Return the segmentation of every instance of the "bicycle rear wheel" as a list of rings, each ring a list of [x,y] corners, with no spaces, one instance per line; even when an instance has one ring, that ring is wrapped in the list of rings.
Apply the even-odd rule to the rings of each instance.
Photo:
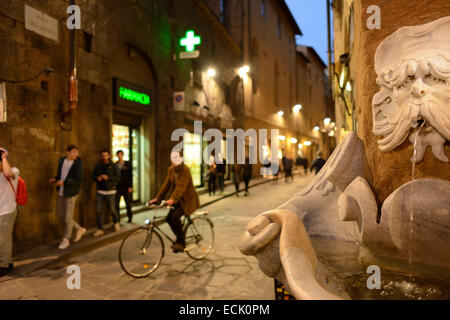
[[[195,260],[200,260],[204,258],[213,250],[214,246],[214,236],[213,223],[207,218],[199,217],[191,220],[187,226],[185,232],[185,236],[186,246],[185,251],[189,257]]]
[[[159,233],[150,228],[140,228],[127,236],[122,242],[119,251],[119,261],[124,272],[133,277],[138,278],[142,278],[147,276],[154,272],[159,266],[164,255],[164,243]]]

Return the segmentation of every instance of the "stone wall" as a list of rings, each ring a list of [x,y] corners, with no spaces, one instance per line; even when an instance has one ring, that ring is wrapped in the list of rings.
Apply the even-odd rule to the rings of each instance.
[[[196,77],[213,64],[217,68],[219,82],[230,89],[230,108],[233,115],[238,112],[240,99],[236,98],[237,92],[235,68],[240,64],[240,49],[226,34],[224,29],[202,1],[142,1],[135,5],[125,0],[102,0],[78,1],[82,11],[82,30],[76,31],[79,87],[78,92],[79,100],[78,107],[71,119],[68,131],[59,126],[61,113],[68,109],[69,33],[66,25],[68,0],[28,1],[0,1],[0,78],[15,80],[26,79],[48,66],[56,71],[49,76],[41,75],[38,79],[21,84],[7,84],[8,112],[8,122],[0,125],[0,144],[10,150],[10,162],[20,169],[29,189],[30,201],[17,217],[14,234],[14,249],[16,253],[59,238],[62,230],[55,212],[56,192],[47,181],[56,174],[58,157],[65,155],[65,147],[70,143],[78,144],[84,168],[82,189],[75,216],[86,227],[95,227],[95,186],[91,178],[92,169],[98,160],[98,150],[111,147],[111,128],[113,121],[112,88],[109,57],[120,48],[129,45],[137,49],[146,59],[155,79],[155,86],[153,110],[154,124],[148,136],[155,139],[151,142],[154,161],[152,175],[151,193],[146,198],[153,196],[163,181],[169,162],[169,153],[175,142],[170,142],[170,135],[174,129],[186,126],[185,119],[190,114],[183,112],[173,112],[173,91],[184,91],[189,82],[190,70],[195,70]],[[25,29],[24,22],[24,3],[59,20],[60,40],[56,42]],[[179,52],[178,40],[191,28],[202,35],[201,56],[195,61],[174,59],[174,55]],[[214,115],[209,115],[212,125],[220,125],[220,120]],[[86,46],[88,38],[85,34],[92,35],[92,48],[88,51]]]

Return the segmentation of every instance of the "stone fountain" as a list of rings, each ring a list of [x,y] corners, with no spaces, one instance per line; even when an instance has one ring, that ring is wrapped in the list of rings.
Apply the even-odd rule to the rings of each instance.
[[[369,182],[375,170],[384,170],[369,165],[367,150],[362,140],[353,132],[347,135],[312,182],[279,208],[261,214],[251,220],[240,242],[240,252],[257,257],[261,269],[267,276],[279,279],[296,299],[341,299],[388,298],[395,288],[403,290],[402,297],[394,294],[393,298],[450,298],[450,183],[447,179],[449,168],[445,150],[450,138],[450,15],[419,26],[401,27],[380,43],[373,58],[379,90],[372,98],[373,135],[382,137],[378,142],[379,152],[389,154],[410,148],[411,180],[398,187],[382,186],[391,192],[381,203]],[[446,163],[447,172],[433,171],[433,177],[415,178],[415,166],[420,164],[427,153],[431,153],[437,162]],[[382,284],[375,288],[369,286],[370,267],[379,268]]]

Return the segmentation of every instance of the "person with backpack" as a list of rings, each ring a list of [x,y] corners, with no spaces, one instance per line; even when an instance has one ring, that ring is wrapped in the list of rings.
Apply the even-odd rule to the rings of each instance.
[[[17,195],[16,190],[18,190],[20,171],[15,167],[11,167],[7,159],[8,153],[6,149],[0,148],[0,198],[0,277],[4,276],[10,272],[13,268],[12,259],[13,240],[12,235],[18,207],[17,202]]]
[[[55,185],[58,193],[57,196],[56,210],[59,217],[65,224],[63,239],[58,247],[60,250],[64,250],[70,246],[70,239],[74,228],[76,232],[73,242],[78,242],[87,230],[79,225],[73,218],[73,214],[76,201],[78,197],[82,179],[82,163],[79,157],[79,151],[77,146],[73,145],[69,145],[66,150],[68,156],[60,158],[58,166],[57,174],[54,178],[50,179],[50,183]]]

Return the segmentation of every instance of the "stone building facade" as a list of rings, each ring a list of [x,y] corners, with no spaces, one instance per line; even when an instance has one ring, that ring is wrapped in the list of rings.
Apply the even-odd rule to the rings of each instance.
[[[75,215],[82,225],[90,227],[95,226],[95,187],[91,175],[101,149],[108,148],[115,152],[118,148],[129,147],[125,154],[132,159],[135,170],[133,199],[139,204],[151,199],[164,179],[169,163],[170,150],[177,142],[171,142],[171,133],[177,128],[184,128],[193,133],[195,120],[202,120],[204,130],[209,127],[224,128],[243,127],[239,122],[240,98],[240,79],[236,72],[241,60],[241,50],[228,34],[218,18],[205,2],[200,0],[176,1],[163,0],[131,2],[123,0],[75,1],[81,7],[81,30],[76,30],[76,50],[78,85],[78,105],[72,116],[61,125],[61,115],[68,110],[69,49],[69,31],[66,25],[68,1],[52,1],[16,0],[0,2],[0,78],[13,81],[30,78],[48,67],[55,71],[49,75],[43,74],[30,81],[16,84],[6,82],[7,104],[7,122],[0,124],[0,144],[10,150],[10,162],[19,169],[28,186],[30,197],[29,204],[21,210],[16,222],[14,235],[15,251],[19,252],[58,238],[61,229],[55,210],[56,191],[47,183],[56,173],[58,158],[65,155],[66,146],[72,143],[79,146],[84,169],[82,188]],[[37,9],[47,20],[56,22],[50,31],[57,34],[56,40],[30,30],[25,15],[25,8]],[[198,59],[180,59],[180,53],[186,49],[178,42],[192,29],[203,41],[195,48],[201,52]],[[118,93],[123,87],[149,95],[149,103],[145,105],[123,102]],[[201,138],[191,135],[191,151],[200,153],[202,146]],[[184,92],[185,103],[174,104],[174,92]],[[201,166],[196,162],[201,155],[197,153],[190,163],[198,168],[201,181]],[[218,71],[215,77],[205,76],[212,65]]]
[[[377,141],[382,138],[373,134],[372,98],[379,88],[376,82],[377,76],[374,67],[374,54],[381,41],[403,26],[415,26],[424,24],[450,15],[450,3],[445,0],[429,0],[421,1],[419,6],[415,1],[400,0],[396,1],[365,0],[357,1],[340,0],[333,1],[334,31],[334,49],[335,71],[338,75],[333,85],[336,96],[336,111],[337,125],[345,130],[355,130],[364,143],[367,159],[368,171],[373,173],[368,181],[375,194],[378,204],[382,204],[386,197],[400,186],[411,180],[412,174],[412,165],[410,158],[413,153],[413,146],[409,141],[405,141],[393,152],[382,152],[379,148]],[[437,160],[428,148],[422,161],[415,165],[415,178],[437,178],[449,180],[450,176],[449,163]],[[345,95],[349,106],[350,115],[343,110],[342,99],[338,96],[336,90],[342,76],[341,88],[347,88]],[[378,22],[373,20],[375,12],[379,12],[379,28],[371,27]],[[443,151],[449,156],[450,147],[447,140]],[[349,87],[345,82],[348,78]]]

